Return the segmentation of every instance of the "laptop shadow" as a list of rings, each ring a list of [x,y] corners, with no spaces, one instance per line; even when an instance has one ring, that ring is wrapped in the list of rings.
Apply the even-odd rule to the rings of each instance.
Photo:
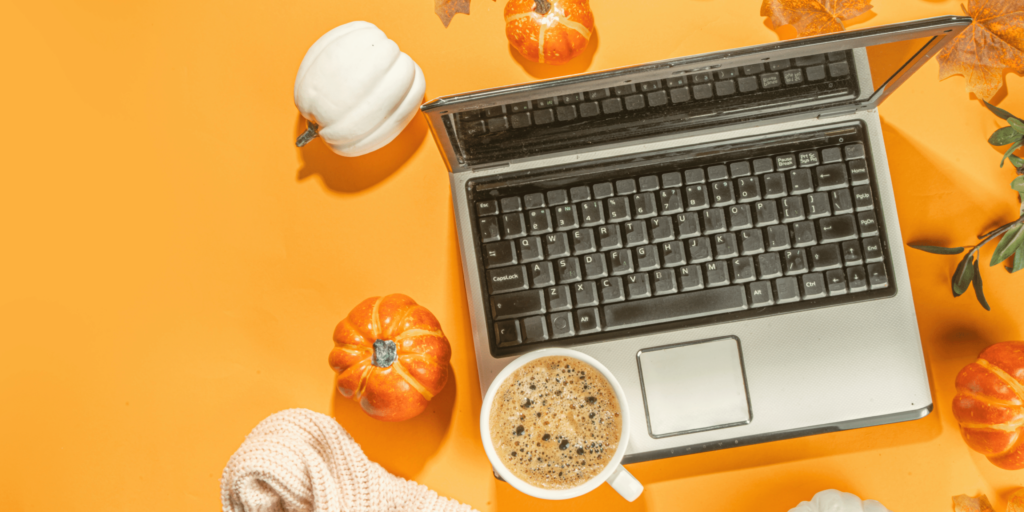
[[[296,148],[302,165],[297,172],[296,181],[301,182],[315,175],[319,176],[324,187],[332,192],[347,194],[356,193],[374,186],[386,179],[404,165],[422,145],[428,130],[426,121],[422,115],[418,113],[399,135],[390,143],[378,150],[359,157],[345,157],[334,153],[324,141],[317,138],[302,148]],[[306,121],[300,114],[297,118],[294,134],[296,138],[306,129]]]

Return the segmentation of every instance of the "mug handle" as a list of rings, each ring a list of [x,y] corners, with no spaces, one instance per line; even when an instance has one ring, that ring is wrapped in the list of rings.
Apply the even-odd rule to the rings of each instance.
[[[644,489],[643,485],[630,473],[620,464],[612,473],[606,482],[628,502],[633,502],[640,496]]]

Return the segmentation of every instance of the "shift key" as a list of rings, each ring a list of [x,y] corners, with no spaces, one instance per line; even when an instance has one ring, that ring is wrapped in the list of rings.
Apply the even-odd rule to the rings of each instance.
[[[498,320],[512,318],[517,318],[539,314],[546,312],[543,290],[537,289],[504,294],[492,297],[491,301],[492,315],[494,320]]]

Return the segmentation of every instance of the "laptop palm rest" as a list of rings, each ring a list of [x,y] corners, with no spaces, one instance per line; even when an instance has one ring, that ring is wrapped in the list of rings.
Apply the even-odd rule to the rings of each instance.
[[[739,339],[735,337],[724,337],[640,350],[638,357],[648,430],[652,438],[659,438],[742,425],[750,423],[752,416]]]

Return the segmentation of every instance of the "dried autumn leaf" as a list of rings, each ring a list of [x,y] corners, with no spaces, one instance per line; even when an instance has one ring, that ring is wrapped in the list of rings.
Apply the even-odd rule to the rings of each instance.
[[[984,494],[981,494],[977,497],[971,497],[964,495],[954,496],[953,499],[954,512],[994,512],[993,508]]]
[[[763,0],[760,15],[769,17],[775,29],[787,25],[792,25],[800,36],[809,36],[842,31],[846,29],[841,21],[851,19],[867,12],[872,9],[870,0]]]
[[[447,28],[455,14],[459,13],[470,14],[470,0],[434,0],[435,8],[435,12],[445,27]]]
[[[1007,506],[1006,512],[1024,512],[1024,488],[1017,490],[1009,496]]]
[[[964,76],[967,82],[967,90],[986,100],[991,99],[1003,85],[1003,69],[1008,68],[1019,74],[1024,74],[1024,0],[969,0],[965,13],[973,18],[973,22],[941,51],[937,57],[940,67],[940,81],[957,74]]]

